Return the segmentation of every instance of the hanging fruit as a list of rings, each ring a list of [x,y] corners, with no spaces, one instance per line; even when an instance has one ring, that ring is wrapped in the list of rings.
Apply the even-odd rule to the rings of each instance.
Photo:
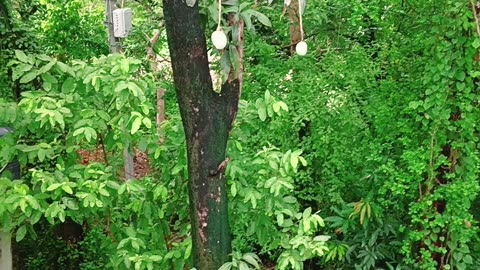
[[[212,42],[216,49],[221,50],[222,50],[226,47],[227,43],[227,38],[225,34],[222,30],[221,28],[218,30],[217,30],[212,33],[211,38]]]
[[[223,50],[226,46],[228,41],[227,42],[227,37],[223,31],[221,25],[221,16],[222,12],[221,8],[222,8],[221,0],[218,0],[218,21],[217,30],[212,33],[211,38],[213,44],[215,48],[219,50]]]
[[[307,52],[307,47],[308,49],[307,43],[304,41],[300,41],[296,46],[296,53],[301,56],[305,56]]]

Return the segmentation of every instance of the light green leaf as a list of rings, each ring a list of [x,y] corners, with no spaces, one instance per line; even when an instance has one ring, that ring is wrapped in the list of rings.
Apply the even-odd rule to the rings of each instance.
[[[55,190],[59,187],[63,185],[60,183],[53,183],[55,184],[51,184],[47,189],[47,191],[51,191]]]
[[[274,102],[272,106],[274,111],[274,112],[278,113],[280,109],[280,104],[279,106],[278,102],[275,103]]]
[[[73,78],[70,77],[66,79],[62,85],[62,92],[67,93],[72,92],[75,88],[75,82]]]
[[[187,245],[184,255],[184,260],[188,260],[186,259],[190,258],[192,249],[192,245],[190,244],[188,245]]]
[[[30,60],[24,52],[19,50],[15,50],[15,54],[18,60],[19,59],[21,62],[26,63],[30,63]]]
[[[242,261],[240,261],[239,264],[239,270],[250,270],[247,264],[248,263],[246,263]]]
[[[50,74],[48,73],[43,73],[42,75],[41,73],[41,78],[46,82],[48,82],[52,84],[56,84],[58,82],[57,79]]]
[[[85,129],[86,128],[78,128],[80,129],[75,130],[73,134],[74,137],[78,136],[80,134],[84,133]]]
[[[119,81],[121,82],[118,82],[114,90],[115,93],[118,93],[127,88],[128,88],[128,86],[127,82],[123,81]]]
[[[311,216],[312,210],[312,208],[311,207],[307,207],[309,208],[305,209],[302,216],[303,216],[303,219],[306,219]]]
[[[141,125],[142,121],[141,117],[136,117],[132,124],[131,131],[131,133],[132,135],[136,133],[139,129]]]
[[[262,24],[268,27],[271,27],[272,25],[268,17],[262,13],[259,12],[255,10],[248,10],[253,13],[251,14],[258,19]]]
[[[480,47],[480,38],[475,38],[474,43],[473,41],[472,46],[476,49]]]
[[[331,237],[332,236],[324,235],[320,235],[315,237],[314,238],[313,240],[315,241],[324,242],[328,241]]]
[[[265,109],[265,107],[261,107],[259,108],[258,109],[258,114],[261,121],[265,121],[267,117],[266,107]]]
[[[231,270],[232,268],[232,262],[228,262],[224,264],[217,270]]]
[[[259,265],[260,260],[258,256],[256,254],[252,253],[247,253],[242,256],[242,259],[247,262],[251,265],[255,267],[255,269],[261,269],[260,264]]]
[[[295,171],[296,167],[297,169],[298,163],[299,160],[297,155],[293,155],[293,153],[290,158],[290,163]]]
[[[56,62],[57,61],[54,60],[50,61],[50,62],[39,69],[38,73],[41,74],[48,72],[55,64]]]
[[[45,154],[45,150],[41,149],[39,149],[37,153],[37,156],[40,162],[43,162],[45,158],[46,152]]]
[[[142,121],[146,128],[147,127],[149,129],[151,128],[152,124],[151,120],[147,117],[144,117],[142,120]]]
[[[277,222],[279,226],[282,226],[284,222],[284,217],[282,213],[278,213],[280,214],[277,214]]]
[[[21,77],[23,78],[20,79],[20,83],[28,83],[30,82],[36,78],[38,74],[36,71],[32,71],[28,73]]]
[[[71,187],[67,185],[62,185],[62,187],[63,191],[64,191],[69,194],[73,194],[73,191]]]
[[[27,231],[26,225],[21,225],[23,226],[20,226],[16,232],[16,241],[19,242],[23,239],[24,239],[25,236]]]

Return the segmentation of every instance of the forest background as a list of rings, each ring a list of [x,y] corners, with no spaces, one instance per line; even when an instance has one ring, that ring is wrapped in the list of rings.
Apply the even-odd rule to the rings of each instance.
[[[480,8],[476,1],[342,0],[312,0],[307,3],[300,23],[298,14],[305,1],[224,1],[221,22],[230,42],[225,50],[215,50],[209,38],[218,25],[218,2],[193,0],[192,14],[181,24],[176,8],[192,4],[191,0],[148,0],[122,1],[116,4],[133,9],[133,31],[121,42],[121,53],[110,56],[104,2],[89,0],[1,0],[0,11],[0,126],[15,129],[0,139],[0,168],[17,159],[22,167],[22,178],[14,181],[5,173],[0,180],[0,227],[5,235],[12,235],[14,269],[192,269],[267,269],[480,269],[480,243],[478,222],[480,218],[478,138],[480,34],[477,14]],[[224,175],[222,196],[228,197],[228,219],[214,219],[200,224],[189,204],[189,156],[181,116],[182,100],[174,90],[181,75],[171,71],[179,54],[171,53],[176,41],[192,39],[188,31],[171,38],[177,26],[188,25],[194,16],[207,42],[208,58],[213,81],[211,92],[221,96],[225,85],[241,78],[242,89],[235,121],[229,133],[225,162],[210,176]],[[198,243],[202,242],[202,225],[225,229],[227,247],[214,263],[200,261]],[[124,164],[125,151],[134,158],[135,174],[125,177]],[[294,53],[301,29],[309,51],[302,57]],[[223,151],[219,145],[206,145],[215,151]]]

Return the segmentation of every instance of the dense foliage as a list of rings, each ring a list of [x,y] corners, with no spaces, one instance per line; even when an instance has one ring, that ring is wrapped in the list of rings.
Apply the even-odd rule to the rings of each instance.
[[[479,96],[478,92],[480,33],[477,16],[480,7],[473,1],[378,1],[321,0],[308,2],[302,19],[309,52],[303,58],[290,52],[291,35],[287,15],[281,16],[284,2],[275,1],[239,1],[225,1],[226,12],[238,12],[250,22],[245,32],[243,88],[238,115],[228,143],[226,175],[229,194],[229,213],[233,242],[232,262],[225,264],[222,269],[480,269],[478,153]],[[174,93],[163,25],[162,4],[154,0],[126,1],[125,5],[135,10],[134,30],[123,43],[124,54],[109,56],[102,4],[95,1],[45,1],[18,0],[0,2],[0,127],[10,126],[16,131],[0,138],[0,169],[14,159],[22,165],[22,179],[12,181],[6,173],[0,180],[0,229],[13,234],[16,269],[188,269],[192,267],[185,140]],[[126,147],[132,153],[143,153],[149,171],[134,181],[124,181],[122,152]],[[236,56],[223,57],[209,45],[213,78],[221,80],[226,68],[235,68]],[[217,25],[215,2],[199,2],[207,38]],[[156,127],[157,88],[165,88],[166,120]],[[153,47],[154,59],[147,55],[147,47]],[[96,157],[85,160],[85,152]],[[158,41],[151,42],[158,30]]]

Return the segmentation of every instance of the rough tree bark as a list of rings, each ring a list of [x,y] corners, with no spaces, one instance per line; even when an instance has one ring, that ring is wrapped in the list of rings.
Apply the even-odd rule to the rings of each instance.
[[[299,17],[299,0],[292,0],[288,8],[289,23],[290,41],[290,51],[292,55],[295,54],[296,46],[301,40],[301,31]]]
[[[224,170],[227,162],[226,155],[226,147],[228,136],[237,112],[241,80],[230,78],[223,86],[220,94],[213,91],[212,82],[209,71],[205,34],[201,27],[198,3],[191,7],[187,6],[184,0],[163,0],[165,21],[173,71],[174,82],[186,137],[188,158],[189,192],[192,229],[192,253],[194,267],[198,270],[217,270],[224,262],[228,261],[231,250],[231,237],[228,222],[226,185],[224,179]]]

